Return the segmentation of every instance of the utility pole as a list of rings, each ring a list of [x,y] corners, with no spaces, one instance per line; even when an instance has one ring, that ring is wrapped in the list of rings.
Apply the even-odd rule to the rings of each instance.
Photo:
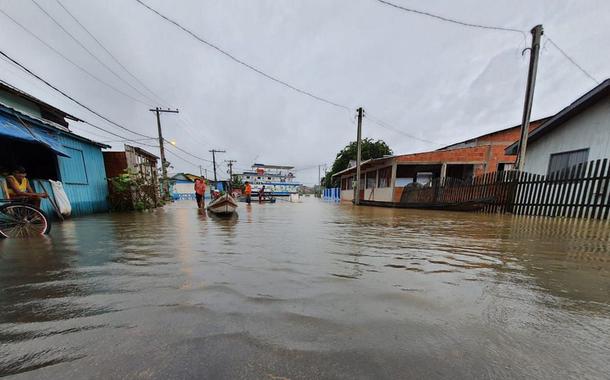
[[[165,156],[164,143],[164,139],[162,133],[162,129],[160,119],[160,113],[179,113],[179,109],[173,110],[169,109],[161,109],[159,106],[154,109],[149,109],[149,111],[156,113],[158,132],[158,136],[160,153],[162,172],[162,198],[165,200],[169,200],[169,181],[167,175],[167,167],[168,165]]]
[[[203,166],[199,165],[200,176],[203,176],[203,172],[202,167]]]
[[[213,162],[214,178],[215,186],[217,182],[217,175],[216,166],[215,153],[224,153],[227,151],[223,150],[217,150],[213,149],[208,151],[211,152],[213,157]]]
[[[541,37],[543,33],[543,25],[537,25],[531,30],[532,36],[532,44],[530,49],[530,59],[524,106],[520,138],[519,142],[516,169],[520,171],[524,170],[527,143],[529,132],[529,127],[536,79]]]
[[[361,107],[357,109],[358,124],[357,122],[357,147],[356,170],[356,182],[354,188],[354,204],[359,206],[360,202],[360,184],[361,170],[360,166],[361,162],[361,143],[362,145],[361,136],[363,111],[363,108]]]
[[[226,161],[229,168],[229,186],[232,187],[233,177],[233,169],[232,171],[233,164],[237,162],[236,160],[225,160],[225,163]]]

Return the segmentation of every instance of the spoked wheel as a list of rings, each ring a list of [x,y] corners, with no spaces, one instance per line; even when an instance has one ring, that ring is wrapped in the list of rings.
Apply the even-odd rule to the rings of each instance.
[[[38,208],[27,204],[15,203],[11,203],[0,206],[0,237],[5,238],[14,238],[29,237],[47,234],[50,230],[51,224],[45,214]]]

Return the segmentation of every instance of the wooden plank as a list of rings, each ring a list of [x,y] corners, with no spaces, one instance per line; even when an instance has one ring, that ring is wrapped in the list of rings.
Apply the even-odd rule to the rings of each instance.
[[[606,174],[606,178],[604,181],[604,194],[602,198],[602,204],[605,206],[602,208],[603,212],[601,219],[607,220],[610,216],[610,188],[609,190],[610,184],[610,165]],[[600,211],[600,215],[602,214]]]
[[[595,163],[592,175],[588,177],[589,184],[588,192],[586,194],[587,198],[584,207],[584,218],[590,218],[592,214],[594,197],[596,189],[595,184],[595,180],[598,175],[600,169],[601,161],[599,158]]]
[[[556,182],[554,186],[554,192],[552,201],[551,212],[551,216],[553,217],[557,216],[562,204],[562,196],[565,190],[566,185],[566,181],[569,175],[569,168],[563,168],[560,172]]]
[[[587,179],[591,174],[593,165],[591,161],[584,164],[582,175],[579,181],[579,188],[576,201],[577,205],[574,216],[577,218],[581,218],[583,213],[586,196],[587,189],[588,187],[588,183]]]
[[[558,174],[556,172],[549,174],[544,182],[543,181],[542,201],[539,215],[544,216],[548,216],[550,208],[550,202],[552,198],[553,185],[556,178]]]
[[[531,173],[524,172],[520,171],[517,175],[517,183],[516,187],[515,200],[513,203],[517,205],[514,206],[514,214],[521,215],[527,212],[527,200],[529,187],[527,181],[531,174]]]
[[[575,202],[578,191],[582,184],[581,178],[583,173],[586,166],[581,163],[577,165],[577,167],[573,179],[572,185],[570,189],[570,199],[569,203],[571,206],[566,208],[564,215],[568,217],[573,217],[574,213],[577,208],[573,206]]]
[[[602,211],[603,201],[605,197],[603,195],[604,190],[603,187],[603,177],[605,176],[607,163],[607,159],[603,159],[602,162],[601,168],[596,180],[596,184],[594,193],[593,204],[590,217],[599,219],[599,215]]]

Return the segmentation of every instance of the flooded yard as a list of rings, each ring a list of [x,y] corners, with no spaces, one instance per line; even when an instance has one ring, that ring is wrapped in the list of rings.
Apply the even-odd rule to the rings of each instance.
[[[604,379],[610,372],[610,226],[592,221],[584,221],[360,207],[307,199],[302,203],[240,204],[238,219],[220,219],[196,212],[193,202],[180,202],[152,212],[96,215],[55,224],[49,238],[0,241],[0,374],[20,378],[48,379],[55,378],[191,378],[322,379],[475,378]]]

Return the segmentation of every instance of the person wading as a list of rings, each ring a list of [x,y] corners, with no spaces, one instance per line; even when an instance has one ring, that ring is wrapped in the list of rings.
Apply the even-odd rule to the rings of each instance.
[[[259,203],[262,203],[263,199],[264,201],[265,186],[263,185],[259,192],[258,196],[259,198]]]
[[[251,195],[252,189],[251,184],[247,181],[245,182],[244,191],[244,196],[245,194],[247,204],[250,204],[251,202]]]
[[[201,209],[205,207],[205,201],[204,197],[205,197],[206,186],[205,177],[200,177],[202,178],[197,178],[194,185],[195,195],[197,203],[199,209]]]
[[[27,178],[26,170],[22,167],[18,167],[13,170],[12,175],[6,176],[8,195],[7,193],[9,199],[29,203],[40,208],[41,198],[47,198],[47,194],[34,192]]]

